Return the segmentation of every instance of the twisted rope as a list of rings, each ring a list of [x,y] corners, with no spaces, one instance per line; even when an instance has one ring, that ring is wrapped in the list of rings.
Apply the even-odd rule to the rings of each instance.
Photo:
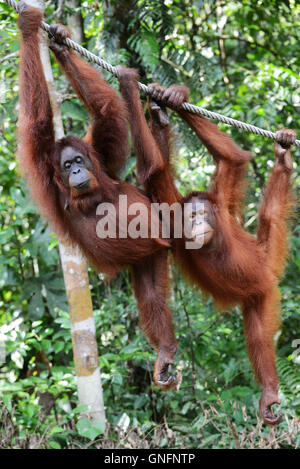
[[[189,112],[215,120],[222,122],[226,124],[246,131],[255,134],[274,140],[276,140],[276,135],[275,133],[235,119],[210,111],[198,106],[186,102],[182,104],[181,108]],[[99,57],[92,53],[69,38],[66,38],[63,42],[70,48],[76,51],[90,61],[98,65],[112,74],[117,77],[117,72],[116,67],[113,66]],[[138,83],[139,89],[143,91],[146,95],[151,95],[149,87],[139,82]],[[13,7],[18,13],[18,3],[13,0],[0,0]],[[42,20],[41,27],[50,35],[50,26]],[[295,140],[295,145],[300,147],[300,140]]]

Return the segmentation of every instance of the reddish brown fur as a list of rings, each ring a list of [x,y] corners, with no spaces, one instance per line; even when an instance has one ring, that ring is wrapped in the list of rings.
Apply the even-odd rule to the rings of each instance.
[[[244,177],[248,161],[252,158],[251,154],[238,148],[236,144],[213,123],[198,116],[179,109],[178,114],[188,123],[211,153],[217,165],[210,190],[206,192],[194,192],[183,198],[176,190],[170,170],[168,142],[170,128],[159,125],[159,120],[153,116],[152,129],[152,136],[144,118],[138,92],[135,73],[130,70],[124,73],[121,85],[131,113],[130,118],[133,138],[138,157],[140,174],[148,195],[153,196],[156,201],[172,203],[176,200],[184,204],[194,196],[212,201],[217,228],[212,245],[207,245],[197,250],[186,250],[185,239],[173,239],[173,251],[176,259],[189,279],[208,293],[212,295],[218,305],[225,308],[240,304],[243,310],[246,340],[250,359],[256,376],[263,389],[260,405],[260,412],[266,423],[275,424],[281,419],[273,415],[271,408],[272,404],[279,402],[277,394],[279,383],[276,372],[273,337],[280,324],[279,315],[279,293],[277,285],[287,256],[287,219],[291,205],[290,176],[291,172],[286,165],[279,162],[279,150],[275,148],[276,162],[267,185],[259,213],[259,225],[257,237],[252,236],[243,230],[240,224],[242,202],[244,195],[245,181]],[[166,91],[162,104],[172,105],[172,101],[167,99],[171,94],[181,96],[181,102],[188,99],[188,91],[184,87],[176,86]],[[286,153],[290,159],[290,150],[286,149]]]
[[[19,140],[19,158],[33,197],[58,234],[72,243],[78,244],[87,257],[99,271],[111,276],[124,267],[131,266],[133,271],[134,284],[141,315],[141,324],[154,346],[167,356],[169,349],[176,348],[170,312],[167,305],[168,284],[167,265],[167,250],[170,244],[166,239],[152,239],[149,231],[148,238],[120,238],[118,232],[120,222],[117,218],[117,235],[115,239],[97,237],[96,228],[99,217],[96,212],[99,202],[109,202],[113,204],[118,214],[119,195],[128,196],[128,205],[139,202],[148,208],[148,226],[150,231],[150,200],[141,190],[117,179],[117,173],[122,167],[127,156],[128,142],[128,125],[126,120],[127,112],[125,103],[103,79],[97,70],[86,63],[63,45],[52,43],[52,48],[61,67],[69,79],[75,91],[92,115],[92,126],[84,140],[70,136],[55,142],[52,111],[46,83],[39,55],[38,29],[41,19],[40,12],[19,1],[21,38]],[[61,177],[60,161],[62,149],[69,146],[78,150],[92,162],[94,171],[89,192],[82,195],[64,184]],[[129,214],[126,228],[133,216]],[[59,34],[54,26],[53,33]],[[166,330],[160,330],[163,323]],[[155,223],[160,224],[158,217]]]

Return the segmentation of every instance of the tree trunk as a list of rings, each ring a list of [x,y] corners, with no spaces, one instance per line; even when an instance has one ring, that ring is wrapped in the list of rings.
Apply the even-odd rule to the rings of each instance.
[[[67,25],[70,31],[72,39],[76,42],[84,46],[86,42],[86,38],[84,34],[83,24],[83,20],[80,9],[81,4],[81,0],[67,0],[66,5],[72,9],[73,13],[67,15]]]

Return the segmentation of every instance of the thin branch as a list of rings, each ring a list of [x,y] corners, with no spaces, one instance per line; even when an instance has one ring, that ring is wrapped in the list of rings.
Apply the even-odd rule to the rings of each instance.
[[[199,29],[203,24],[207,22],[207,21],[211,15],[214,15],[215,11],[218,7],[218,6],[222,6],[226,5],[226,2],[218,2],[220,3],[216,3],[214,7],[209,11],[207,12],[205,16],[197,26],[198,26]]]
[[[0,59],[0,63],[5,62],[7,60],[12,59],[10,58],[15,58],[19,57],[19,51],[15,51],[15,52],[9,54],[1,58]]]
[[[191,78],[193,74],[192,72],[189,72],[184,69],[184,67],[175,63],[166,57],[162,56],[161,55],[161,60],[169,65],[176,70],[176,69],[180,71],[181,73],[189,78]]]
[[[225,40],[229,39],[234,40],[241,41],[239,42],[244,42],[250,45],[254,45],[260,48],[266,49],[269,52],[278,58],[280,58],[280,55],[276,52],[269,48],[269,47],[254,40],[249,40],[238,36],[230,35],[214,35],[213,37],[216,39],[221,40],[219,39]]]
[[[193,387],[193,393],[195,401],[197,401],[196,394],[196,377],[195,362],[195,358],[193,344],[190,331],[191,331],[191,326],[189,314],[186,308],[181,289],[177,286],[177,291],[178,291],[186,318],[188,326],[188,334],[187,334],[190,346],[191,356],[192,371]]]

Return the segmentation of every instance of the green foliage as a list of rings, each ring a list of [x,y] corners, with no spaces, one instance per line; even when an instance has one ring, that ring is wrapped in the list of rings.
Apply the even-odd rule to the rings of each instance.
[[[105,429],[105,424],[98,422],[93,423],[87,418],[82,418],[78,420],[76,428],[77,428],[79,435],[89,439],[93,440],[98,436],[104,433]]]
[[[299,289],[300,261],[300,230],[296,217],[291,224],[290,257],[281,286],[283,312],[281,334],[277,337],[279,374],[281,381],[281,409],[285,416],[277,429],[270,430],[257,421],[259,390],[253,381],[252,373],[245,349],[240,310],[218,314],[211,303],[183,282],[177,271],[173,269],[170,299],[179,346],[175,364],[183,376],[181,389],[167,394],[153,386],[151,374],[155,356],[152,349],[140,332],[135,301],[132,296],[129,275],[123,272],[109,286],[90,269],[91,290],[95,316],[104,398],[109,425],[106,430],[83,419],[77,401],[70,328],[56,239],[38,215],[28,196],[26,186],[17,174],[16,151],[16,124],[18,105],[18,58],[19,44],[15,12],[4,3],[0,3],[0,209],[0,359],[4,339],[6,358],[0,365],[0,398],[3,406],[0,433],[0,447],[66,448],[82,447],[293,448],[300,447],[299,358],[292,359],[293,341],[300,338]],[[191,88],[191,102],[271,130],[283,127],[299,128],[299,67],[300,63],[299,4],[292,0],[240,1],[230,2],[170,0],[111,0],[104,2],[83,0],[81,6],[87,48],[115,65],[119,63],[138,67],[143,82],[182,83]],[[208,154],[192,132],[177,117],[171,115],[177,135],[175,169],[178,176],[178,187],[184,192],[207,187],[214,168]],[[224,127],[240,145],[254,153],[256,161],[249,167],[249,187],[244,223],[252,233],[255,229],[258,202],[273,159],[272,141]],[[68,86],[54,61],[53,66],[57,87],[63,97],[62,112],[66,131],[83,136],[88,124],[87,114]],[[135,183],[135,158],[132,154],[123,173],[127,181]],[[295,175],[293,184],[299,189],[299,149],[293,149]],[[54,13],[57,2],[47,2],[47,22],[55,22]],[[67,4],[62,20],[66,21],[68,11],[74,14],[79,10],[69,9]],[[105,74],[111,84],[117,88],[117,80]]]

